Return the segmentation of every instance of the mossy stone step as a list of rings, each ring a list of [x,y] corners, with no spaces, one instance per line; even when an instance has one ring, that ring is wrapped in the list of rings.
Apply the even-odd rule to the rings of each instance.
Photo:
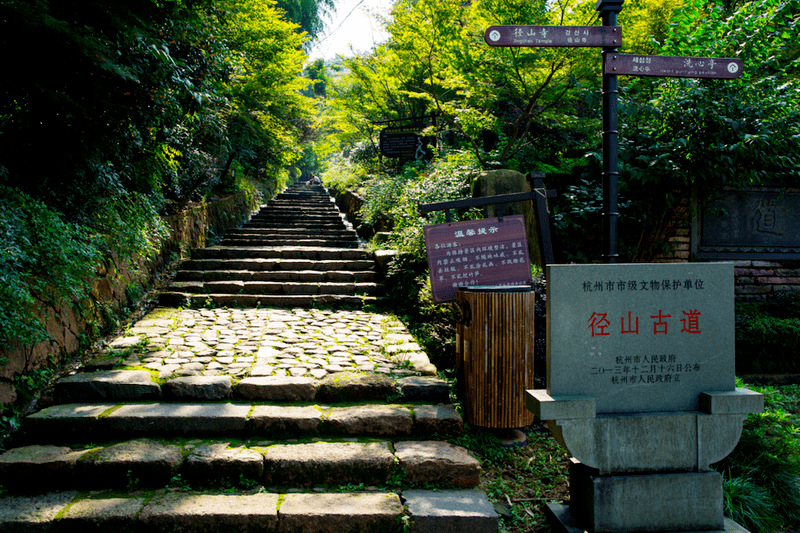
[[[242,491],[233,494],[225,493],[174,492],[162,489],[152,494],[121,495],[102,493],[88,497],[75,491],[42,494],[35,496],[7,496],[0,499],[0,529],[8,531],[139,531],[173,533],[177,531],[247,533],[253,532],[304,533],[429,533],[436,531],[482,533],[496,533],[499,526],[497,515],[483,492],[471,489],[434,491],[418,489],[398,492],[289,493]]]
[[[254,272],[271,271],[350,271],[371,270],[374,266],[374,261],[365,259],[320,259],[245,258],[241,259],[198,259],[185,261],[181,268],[185,270],[212,270],[219,271],[223,270],[234,271],[238,270]]]
[[[409,441],[393,443],[388,441],[360,442],[324,441],[286,444],[254,441],[232,445],[227,441],[157,441],[148,438],[88,447],[33,445],[14,448],[0,455],[0,482],[7,492],[24,493],[40,490],[43,478],[50,489],[94,490],[111,488],[122,489],[134,483],[140,488],[161,488],[176,478],[190,486],[206,488],[220,488],[229,483],[259,484],[270,487],[286,486],[299,487],[357,484],[386,486],[390,482],[395,486],[433,484],[444,487],[472,488],[479,483],[480,463],[463,448],[439,441]]]
[[[119,438],[166,436],[192,437],[225,435],[231,438],[346,436],[351,437],[402,438],[418,438],[433,435],[459,435],[463,430],[463,420],[450,405],[407,405],[367,404],[342,407],[323,405],[263,405],[241,402],[189,403],[154,403],[98,404],[66,404],[51,406],[27,417],[24,424],[24,437],[30,443],[89,442]]]
[[[302,259],[325,260],[360,260],[371,259],[374,255],[362,249],[344,248],[307,247],[292,246],[272,247],[230,247],[214,246],[205,248],[192,250],[191,255],[192,259]]]
[[[249,295],[352,295],[360,294],[369,295],[376,295],[381,286],[373,282],[305,282],[297,280],[293,283],[287,283],[283,281],[255,281],[223,280],[221,281],[173,281],[168,285],[169,290],[188,293],[199,293]]]
[[[377,276],[373,270],[300,270],[296,271],[282,270],[253,271],[249,270],[209,270],[199,269],[195,270],[179,270],[176,274],[174,281],[198,281],[203,282],[233,280],[240,281],[286,281],[322,283],[335,282],[341,283],[346,282],[350,283],[357,282],[373,282]]]
[[[314,378],[282,376],[248,377],[233,383],[231,376],[189,376],[172,378],[160,385],[152,381],[151,372],[144,370],[107,370],[81,373],[65,377],[56,382],[54,389],[54,398],[57,403],[119,402],[151,400],[200,401],[240,400],[257,402],[310,402],[319,401],[328,403],[347,402],[384,401],[390,398],[397,402],[410,402],[423,401],[437,403],[449,403],[449,388],[447,382],[436,378],[416,376],[397,378],[377,374],[348,372],[330,375],[320,380]]]
[[[385,298],[359,295],[329,294],[313,295],[281,295],[259,294],[224,294],[218,293],[202,294],[165,290],[159,294],[158,305],[178,307],[182,306],[201,307],[209,305],[220,307],[282,307],[286,308],[305,307],[313,307],[318,305],[333,306],[359,306],[367,305],[384,306],[389,303]]]

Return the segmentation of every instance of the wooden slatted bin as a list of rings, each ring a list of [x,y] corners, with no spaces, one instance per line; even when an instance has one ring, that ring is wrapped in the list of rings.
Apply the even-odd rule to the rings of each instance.
[[[457,339],[457,371],[465,421],[472,425],[488,428],[521,428],[534,422],[533,414],[526,409],[524,391],[534,388],[534,301],[535,295],[530,286],[516,287],[462,287],[457,294],[457,301],[461,303],[463,311],[463,319],[458,326]]]

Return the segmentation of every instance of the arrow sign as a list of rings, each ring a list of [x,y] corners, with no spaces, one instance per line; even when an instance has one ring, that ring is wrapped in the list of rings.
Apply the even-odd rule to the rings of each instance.
[[[606,55],[605,74],[664,77],[707,78],[730,79],[739,78],[743,72],[743,64],[741,60],[734,58],[710,58],[620,54],[615,53]]]
[[[485,32],[484,39],[489,46],[514,47],[621,47],[622,28],[618,26],[611,27],[595,26],[584,27],[578,26],[547,26],[510,25],[506,26],[490,26]]]

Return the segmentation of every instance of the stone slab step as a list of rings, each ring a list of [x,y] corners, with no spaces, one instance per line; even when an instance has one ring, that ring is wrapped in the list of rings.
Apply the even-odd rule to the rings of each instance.
[[[164,290],[159,295],[158,303],[160,306],[175,307],[185,306],[200,307],[211,305],[235,308],[240,307],[312,307],[316,305],[333,306],[355,306],[372,305],[383,306],[389,302],[383,297],[338,294],[332,295],[286,295],[252,294],[224,294],[218,293],[202,294]]]
[[[57,403],[122,402],[157,400],[190,402],[229,400],[233,399],[255,402],[316,402],[334,403],[345,402],[384,401],[391,399],[394,403],[427,402],[437,404],[449,404],[449,387],[446,381],[434,377],[414,376],[398,378],[378,374],[342,372],[319,379],[305,377],[279,376],[247,377],[234,383],[230,376],[186,376],[169,379],[160,385],[151,381],[151,373],[144,370],[106,370],[93,372],[85,372],[62,378],[54,385],[54,398]]]
[[[272,210],[266,212],[253,215],[250,220],[252,222],[267,222],[284,223],[290,226],[294,224],[302,225],[304,223],[315,223],[342,224],[342,219],[340,214],[334,212],[329,214],[316,212],[316,213],[307,212],[302,214],[285,213]]]
[[[11,449],[0,455],[0,482],[6,491],[14,493],[34,492],[41,489],[41,480],[46,479],[49,488],[91,490],[126,487],[135,478],[139,487],[163,487],[178,475],[183,482],[195,487],[212,488],[226,482],[242,480],[271,487],[285,486],[303,487],[357,484],[385,486],[391,481],[395,485],[414,486],[429,483],[442,487],[471,488],[479,484],[480,464],[466,449],[442,441],[405,441],[394,443],[388,441],[356,442],[323,441],[308,443],[279,444],[253,441],[233,445],[228,441],[162,441],[140,439],[105,445],[93,445],[89,448],[48,445],[31,445]]]
[[[344,248],[308,247],[292,246],[270,247],[233,247],[213,246],[205,248],[192,250],[191,255],[192,259],[240,259],[251,258],[272,259],[276,258],[291,259],[336,260],[364,260],[373,258],[373,254],[362,249]]]
[[[458,435],[463,429],[463,420],[450,405],[402,405],[368,404],[340,407],[324,405],[272,405],[237,402],[201,403],[156,403],[133,403],[65,404],[49,407],[27,417],[24,424],[25,436],[28,443],[95,442],[116,438],[182,436],[212,436],[225,435],[231,438],[272,438],[284,436],[305,437],[328,436],[396,438],[426,437],[433,435]]]
[[[193,492],[172,492],[161,489],[154,496],[99,494],[88,496],[75,491],[53,492],[35,496],[7,496],[0,499],[0,529],[7,531],[144,531],[157,533],[182,531],[243,533],[267,531],[281,533],[399,533],[407,521],[409,533],[451,532],[496,533],[499,527],[498,518],[483,492],[472,489],[435,492],[420,490],[402,492],[283,493],[261,492],[256,493],[216,494]]]
[[[288,230],[292,229],[307,232],[314,232],[318,234],[326,234],[329,232],[337,232],[348,231],[349,228],[342,222],[334,223],[319,223],[308,221],[303,221],[292,224],[288,224],[280,222],[256,221],[249,222],[247,228],[256,228],[268,230]]]
[[[241,235],[254,235],[277,236],[317,236],[319,233],[315,230],[306,230],[298,228],[266,228],[253,225],[245,225],[240,228],[232,229],[226,231],[226,236]],[[356,235],[356,232],[351,230],[330,230],[326,232],[326,236],[337,237],[351,237]]]
[[[185,270],[228,271],[235,271],[244,270],[253,272],[266,271],[365,271],[372,270],[375,266],[375,262],[371,259],[337,259],[333,260],[317,259],[251,258],[241,259],[196,259],[184,261],[181,268]]]
[[[336,282],[324,282],[318,283],[297,281],[290,283],[279,281],[250,281],[225,280],[221,281],[174,281],[169,284],[168,290],[187,293],[200,293],[246,295],[376,295],[379,291],[381,286],[372,282],[352,282],[348,283]]]
[[[328,270],[322,271],[312,270],[290,271],[276,270],[270,271],[230,270],[179,270],[176,274],[175,281],[195,281],[204,282],[230,280],[245,281],[292,281],[312,283],[342,282],[373,282],[377,276],[373,270],[356,271],[344,271]]]
[[[323,235],[319,238],[303,237],[299,238],[285,237],[240,236],[224,237],[221,243],[224,246],[288,246],[292,245],[303,246],[345,248],[359,248],[359,241],[355,238],[328,238]]]

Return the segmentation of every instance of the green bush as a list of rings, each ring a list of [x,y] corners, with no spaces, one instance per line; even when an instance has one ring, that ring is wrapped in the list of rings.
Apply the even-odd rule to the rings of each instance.
[[[755,533],[773,532],[785,527],[797,527],[800,522],[800,486],[797,481],[800,476],[800,433],[797,427],[797,416],[800,405],[800,387],[795,385],[778,388],[766,387],[753,389],[765,395],[765,413],[751,414],[745,422],[740,440],[734,451],[713,468],[722,473],[725,480],[723,485],[726,515]]]
[[[55,305],[84,298],[91,289],[91,278],[101,257],[102,241],[82,226],[65,221],[61,215],[40,202],[12,188],[0,187],[0,285],[0,341],[24,344],[40,341],[48,338],[40,314],[41,301]]]
[[[795,291],[791,292],[786,292],[776,293],[764,304],[765,312],[777,318],[800,318],[800,291]]]
[[[800,359],[796,356],[800,351],[800,318],[779,318],[768,316],[745,316],[740,315],[737,319],[736,336],[736,365],[738,373],[800,373]]]

